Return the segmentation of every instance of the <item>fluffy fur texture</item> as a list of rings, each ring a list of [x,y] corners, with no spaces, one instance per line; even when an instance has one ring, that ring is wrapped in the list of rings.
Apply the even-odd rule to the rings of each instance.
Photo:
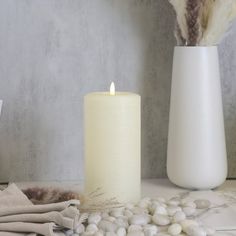
[[[66,191],[61,189],[51,188],[43,188],[33,187],[35,188],[30,188],[23,190],[24,194],[28,197],[28,199],[32,201],[32,203],[37,204],[45,204],[61,202],[66,201],[73,199],[77,199],[81,201],[83,201],[84,197],[81,194],[70,191]]]
[[[107,199],[104,200],[102,197],[104,193],[103,193],[98,189],[91,193],[87,196],[84,195],[76,192],[63,190],[64,189],[52,188],[44,188],[32,187],[34,188],[30,188],[23,190],[22,190],[27,197],[35,204],[45,204],[61,202],[66,201],[73,199],[75,199],[80,200],[81,204],[79,209],[83,212],[90,212],[107,209],[121,207],[122,205],[115,198]]]
[[[176,15],[177,25],[175,29],[175,36],[177,40],[177,44],[181,46],[196,46],[201,45],[205,46],[214,45],[218,44],[223,37],[224,33],[229,29],[232,22],[236,16],[236,0],[169,0],[175,11]]]

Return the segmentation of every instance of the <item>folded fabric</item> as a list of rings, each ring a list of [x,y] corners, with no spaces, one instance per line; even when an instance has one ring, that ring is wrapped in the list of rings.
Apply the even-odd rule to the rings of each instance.
[[[32,203],[24,194],[15,184],[12,184],[2,191],[0,191],[0,209],[15,206],[13,207],[20,206],[28,206],[33,205]]]
[[[20,189],[14,184],[10,184],[4,191],[0,191],[0,236],[35,236],[38,234],[48,236],[65,235],[61,230],[66,229],[74,229],[79,222],[79,217],[80,213],[78,209],[80,202],[79,200],[72,200],[59,203],[55,203],[42,205],[33,205]]]

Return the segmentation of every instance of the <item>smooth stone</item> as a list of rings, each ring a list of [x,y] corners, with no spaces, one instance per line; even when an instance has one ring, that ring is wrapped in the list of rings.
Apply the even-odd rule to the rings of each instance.
[[[180,205],[180,201],[176,199],[171,199],[166,203],[170,206],[179,206]]]
[[[183,212],[187,215],[185,216],[190,216],[194,215],[194,214],[196,211],[196,209],[191,207],[184,207],[182,208]]]
[[[127,220],[126,220],[122,218],[117,218],[117,219],[114,223],[119,227],[128,228],[129,225]]]
[[[189,207],[196,208],[196,204],[192,201],[188,201],[184,200],[185,201],[181,201],[183,202],[181,203],[183,207]]]
[[[140,225],[130,225],[128,228],[128,232],[137,231],[141,231],[142,230],[142,226]]]
[[[172,236],[170,234],[163,232],[159,232],[161,233],[156,234],[156,236]]]
[[[72,230],[68,230],[65,232],[66,236],[69,236],[73,234],[75,232]]]
[[[139,214],[141,215],[134,215],[129,218],[129,222],[130,224],[139,225],[144,225],[148,224],[151,220],[151,217],[149,215],[143,214]]]
[[[159,214],[154,215],[152,217],[152,221],[156,224],[160,226],[165,226],[170,224],[170,220],[168,216],[163,215]]]
[[[166,203],[166,199],[162,197],[158,197],[154,199],[157,200],[157,201],[162,203]]]
[[[85,226],[82,224],[80,224],[76,227],[75,232],[80,234],[84,232],[85,232]]]
[[[112,211],[111,209],[110,216],[111,216],[116,218],[122,216],[123,216],[123,209],[113,209]]]
[[[196,204],[196,208],[199,209],[205,209],[210,207],[211,206],[211,202],[209,200],[205,199],[198,199],[193,202]]]
[[[145,225],[143,228],[143,231],[145,235],[146,236],[152,236],[156,235],[158,231],[158,227],[155,225],[147,224],[149,225]]]
[[[102,215],[101,216],[103,219],[109,217],[109,216],[108,212],[104,212],[100,214]]]
[[[113,232],[107,232],[106,231],[105,236],[116,236],[117,234]]]
[[[86,228],[86,232],[90,232],[94,233],[99,230],[98,229],[98,228],[96,224],[89,224]]]
[[[154,212],[154,214],[157,214],[168,215],[167,209],[165,207],[161,206],[157,206]]]
[[[125,236],[126,234],[126,229],[122,227],[118,228],[118,229],[116,233],[117,233],[117,236]]]
[[[192,236],[205,236],[207,235],[205,230],[202,228],[198,226],[190,226],[188,227],[187,227],[185,231],[187,234],[187,235]]]
[[[144,208],[148,208],[148,207],[151,203],[151,202],[150,198],[144,198],[137,204],[138,206],[139,207]]]
[[[115,222],[116,220],[116,218],[111,216],[107,216],[109,217],[104,218],[104,220],[112,222]]]
[[[181,211],[183,210],[179,207],[177,206],[168,206],[167,209],[166,209],[169,216],[173,216],[176,212]]]
[[[98,213],[92,213],[88,218],[88,223],[91,224],[96,224],[96,225],[100,222],[102,218],[100,214]]]
[[[180,222],[180,223],[184,232],[185,232],[188,227],[193,226],[199,226],[198,222],[193,220],[186,219]]]
[[[93,236],[104,236],[104,235],[103,231],[99,231],[101,230],[97,231]]]
[[[179,235],[180,234],[182,230],[182,226],[180,224],[174,223],[176,224],[171,224],[173,225],[169,226],[168,231],[169,234],[175,236],[175,235]]]
[[[117,225],[112,222],[105,220],[101,220],[98,224],[98,228],[104,231],[105,232],[115,232],[118,227],[117,226]]]
[[[133,214],[134,213],[130,210],[126,209],[124,212],[124,216],[131,217]]]
[[[132,232],[128,232],[127,236],[145,236],[143,232],[141,231],[130,231]]]
[[[177,211],[173,216],[172,221],[173,223],[177,223],[186,219],[186,216],[184,212],[182,211]]]
[[[148,214],[148,209],[143,208],[139,207],[133,207],[135,208],[131,209],[132,213],[136,215],[144,214]]]

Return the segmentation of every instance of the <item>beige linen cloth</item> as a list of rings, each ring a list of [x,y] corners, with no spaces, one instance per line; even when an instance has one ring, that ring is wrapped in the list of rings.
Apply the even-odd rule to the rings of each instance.
[[[15,184],[11,184],[4,190],[0,192],[0,236],[20,236],[24,235],[31,236],[42,235],[49,236],[64,235],[62,232],[63,229],[74,229],[79,221],[79,212],[78,207],[80,203],[79,200],[72,200],[64,202],[58,203],[49,204],[41,205],[34,205]]]

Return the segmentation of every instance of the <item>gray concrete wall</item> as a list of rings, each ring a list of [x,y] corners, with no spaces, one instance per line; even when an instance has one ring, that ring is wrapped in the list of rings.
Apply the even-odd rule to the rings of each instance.
[[[172,32],[174,19],[172,10],[166,0],[14,0],[0,1],[0,97],[5,101],[0,122],[0,181],[41,180],[75,180],[83,178],[83,106],[83,97],[87,92],[107,90],[111,81],[115,82],[118,90],[126,90],[140,93],[142,97],[142,173],[143,177],[166,177],[165,163],[166,157],[167,131],[171,77],[172,55],[175,42]],[[236,77],[236,30],[220,46],[223,92],[227,139],[230,167],[230,176],[236,176]]]

